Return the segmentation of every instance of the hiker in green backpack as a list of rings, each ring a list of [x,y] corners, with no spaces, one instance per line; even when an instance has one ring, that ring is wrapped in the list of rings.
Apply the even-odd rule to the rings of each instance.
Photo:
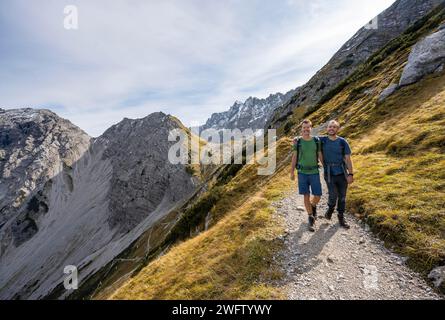
[[[295,139],[293,145],[293,153],[291,169],[291,180],[295,182],[295,169],[298,169],[298,181],[299,193],[304,196],[304,202],[309,218],[309,223],[308,230],[315,233],[315,224],[317,217],[317,206],[320,201],[322,194],[322,190],[319,171],[319,161],[323,164],[323,159],[321,151],[321,146],[319,138],[311,136],[312,124],[310,120],[304,120],[302,123],[302,137]],[[311,192],[312,191],[313,197],[311,201]]]

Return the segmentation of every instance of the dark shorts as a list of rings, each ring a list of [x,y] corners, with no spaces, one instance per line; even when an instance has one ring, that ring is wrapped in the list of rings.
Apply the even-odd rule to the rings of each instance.
[[[304,174],[298,174],[298,183],[299,191],[300,195],[312,194],[315,196],[322,196],[322,188],[319,174],[314,174],[310,175]]]

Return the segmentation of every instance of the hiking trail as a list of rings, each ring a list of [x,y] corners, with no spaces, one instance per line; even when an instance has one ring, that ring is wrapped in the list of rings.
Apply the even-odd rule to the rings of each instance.
[[[283,236],[284,248],[273,259],[279,261],[284,272],[284,277],[276,285],[284,290],[289,300],[390,300],[443,299],[421,277],[406,266],[405,259],[385,248],[382,241],[376,238],[365,224],[349,214],[344,214],[352,229],[347,230],[339,227],[336,211],[331,221],[324,219],[324,214],[327,208],[327,191],[322,177],[323,191],[323,196],[318,208],[318,219],[316,225],[316,233],[308,232],[308,216],[304,208],[303,197],[298,194],[296,184],[292,191],[287,194],[285,198],[273,204],[277,218],[283,218],[286,224],[286,230]]]

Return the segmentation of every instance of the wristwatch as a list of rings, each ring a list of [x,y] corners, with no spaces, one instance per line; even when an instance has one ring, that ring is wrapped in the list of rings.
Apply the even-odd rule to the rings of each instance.
[[[349,173],[348,176],[352,176],[353,178],[354,174],[350,173]]]

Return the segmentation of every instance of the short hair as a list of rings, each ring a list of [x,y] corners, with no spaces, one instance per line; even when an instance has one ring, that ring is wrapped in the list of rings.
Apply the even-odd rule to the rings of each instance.
[[[312,128],[312,122],[308,119],[306,119],[302,121],[301,126],[304,126],[302,125],[307,124],[311,126]]]
[[[328,125],[335,124],[339,129],[340,127],[340,123],[336,120],[333,120],[329,121]]]

